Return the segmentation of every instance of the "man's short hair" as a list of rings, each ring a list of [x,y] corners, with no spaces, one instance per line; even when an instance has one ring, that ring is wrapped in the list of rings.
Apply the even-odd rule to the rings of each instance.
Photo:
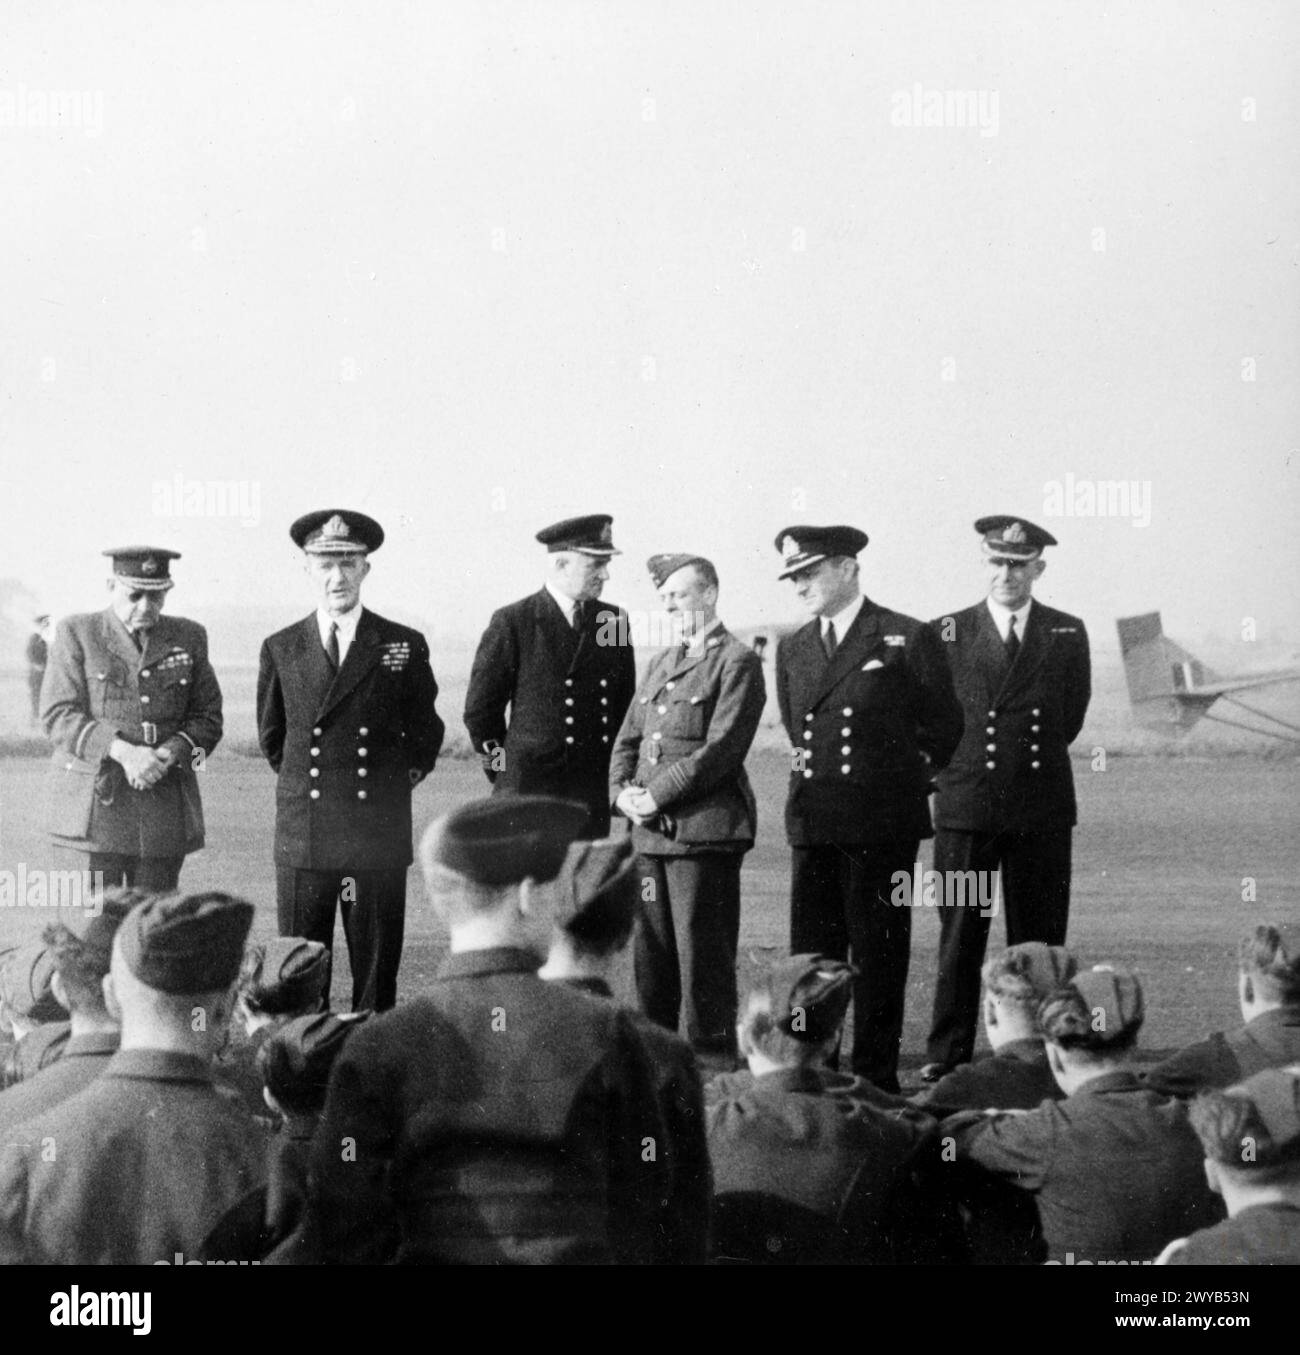
[[[1028,942],[1009,947],[987,961],[982,970],[982,977],[987,993],[1010,1000],[1035,1015],[1043,999],[1072,979],[1077,971],[1077,962],[1064,947],[1049,946],[1041,942]]]
[[[1043,1000],[1038,1011],[1038,1023],[1045,1039],[1063,1049],[1093,1059],[1104,1059],[1123,1054],[1134,1047],[1144,1019],[1144,1008],[1141,988],[1135,976],[1103,966],[1097,966],[1076,976],[1070,985],[1059,989]]]
[[[1241,938],[1238,950],[1240,972],[1249,977],[1261,996],[1270,1001],[1288,1005],[1300,1005],[1300,941],[1289,927],[1285,932],[1275,925],[1263,923]]]
[[[782,1030],[766,996],[760,992],[752,992],[743,1011],[741,1021],[742,1029],[749,1042],[770,1061],[786,1067],[802,1067],[823,1061],[828,1049],[837,1045],[840,1038],[840,1030],[819,1043],[796,1039]]]

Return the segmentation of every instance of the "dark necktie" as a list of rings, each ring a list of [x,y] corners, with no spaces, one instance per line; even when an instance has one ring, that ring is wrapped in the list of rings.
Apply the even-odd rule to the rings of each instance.
[[[828,623],[827,627],[822,637],[822,642],[825,653],[828,660],[834,657],[837,647],[837,640],[833,621]]]
[[[588,603],[584,600],[577,600],[574,605],[572,623],[573,629],[577,632],[581,633],[585,627],[588,613]]]
[[[144,652],[146,638],[146,632],[138,629],[129,632],[138,653]]]
[[[1005,643],[1005,649],[1008,661],[1013,663],[1019,650],[1021,642],[1016,629],[1016,616],[1012,615],[1007,637]]]
[[[331,622],[328,638],[325,647],[326,655],[333,671],[337,673],[340,666],[340,651],[338,637],[338,627],[336,623]]]

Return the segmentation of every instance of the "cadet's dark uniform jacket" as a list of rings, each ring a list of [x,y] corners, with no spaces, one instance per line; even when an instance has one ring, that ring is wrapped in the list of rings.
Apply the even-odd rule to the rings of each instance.
[[[985,602],[930,623],[947,656],[964,716],[964,731],[958,748],[937,779],[936,826],[977,832],[1029,832],[1073,826],[1078,816],[1068,747],[1081,730],[1091,693],[1089,644],[1082,620],[1032,601],[1016,661],[1008,666],[1005,647]]]
[[[635,688],[635,661],[626,611],[601,601],[592,605],[581,635],[569,623],[546,587],[536,593],[495,611],[475,653],[466,700],[465,721],[474,749],[481,754],[486,740],[504,742],[504,765],[492,775],[494,792],[552,795],[586,803],[592,816],[588,832],[603,837],[609,826],[608,784],[610,752]]]
[[[946,765],[961,736],[962,721],[943,647],[923,623],[866,601],[829,662],[823,650],[818,619],[779,641],[776,660],[777,690],[781,718],[795,752],[786,811],[786,828],[791,845],[876,845],[931,836],[928,798],[931,774]]]
[[[1170,1241],[1223,1218],[1222,1205],[1207,1187],[1202,1166],[1204,1154],[1183,1105],[1146,1088],[1134,1073],[1124,1070],[1094,1078],[1068,1098],[1023,1113],[971,1121],[960,1115],[945,1123],[942,1131],[956,1135],[958,1155],[1036,1195],[1050,1261],[1065,1263],[1072,1254],[1073,1263],[1154,1259]]]
[[[45,1022],[31,1030],[6,1050],[0,1075],[0,1087],[12,1088],[22,1084],[40,1072],[54,1065],[62,1058],[70,1037],[70,1022]]]
[[[220,1216],[264,1177],[264,1145],[246,1115],[214,1089],[206,1062],[194,1056],[156,1050],[121,1050],[91,1086],[13,1132],[14,1142],[0,1152],[0,1263],[137,1264],[172,1263],[177,1252],[196,1258],[204,1237]],[[54,1160],[45,1160],[47,1140],[55,1146]]]
[[[1278,1202],[1251,1206],[1212,1227],[1200,1231],[1187,1238],[1164,1259],[1170,1265],[1300,1265],[1300,1207]]]
[[[663,1167],[645,1159],[645,1139],[666,1142],[653,1075],[629,1015],[613,1004],[538,978],[539,956],[519,949],[500,948],[449,955],[428,994],[372,1018],[351,1036],[334,1065],[326,1107],[314,1144],[311,1174],[326,1262],[523,1263],[646,1261],[657,1258]],[[355,1160],[343,1160],[343,1140],[355,1144]]]
[[[941,1119],[963,1109],[984,1110],[1034,1109],[1045,1100],[1059,1100],[1065,1097],[1049,1067],[1044,1041],[1031,1038],[1010,1042],[994,1052],[972,1063],[960,1065],[912,1098],[914,1103]]]
[[[1188,1097],[1201,1090],[1226,1088],[1268,1068],[1283,1067],[1300,1062],[1300,1006],[1271,1009],[1231,1032],[1219,1032],[1180,1051],[1159,1064],[1145,1071],[1144,1078],[1148,1085],[1168,1095]]]
[[[708,1223],[713,1184],[705,1130],[700,1072],[690,1044],[635,1010],[626,1008],[642,1041],[654,1074],[667,1136],[663,1160],[671,1183],[661,1198],[662,1262],[668,1264],[703,1264],[708,1258]],[[573,979],[564,981],[570,986],[612,1001],[614,993],[602,979]]]
[[[204,845],[204,822],[196,769],[222,736],[222,696],[208,657],[207,634],[201,625],[181,617],[160,615],[150,631],[142,654],[113,610],[67,617],[58,624],[42,690],[41,721],[54,746],[50,832],[58,843],[80,850],[139,858],[180,857]],[[130,743],[169,748],[178,760],[156,785],[144,791],[130,788],[122,767],[107,756],[115,736]]]
[[[421,633],[364,609],[338,674],[334,674],[323,649],[316,613],[268,638],[262,645],[257,697],[260,747],[278,776],[276,795],[275,865],[303,870],[391,870],[412,862],[411,789],[434,768],[445,728],[434,707],[438,688],[430,667],[428,647]]]
[[[937,1136],[937,1121],[861,1079],[822,1068],[791,1068],[756,1076],[747,1071],[721,1075],[705,1085],[705,1107],[717,1207],[725,1211],[730,1196],[762,1196],[790,1207],[792,1219],[820,1218],[823,1232],[843,1231],[845,1243],[830,1250],[825,1259],[890,1259],[889,1213],[906,1181],[909,1167]],[[740,1260],[777,1259],[768,1237],[737,1238],[729,1224],[719,1250]],[[765,1222],[780,1224],[779,1207],[765,1214]]]
[[[0,1143],[5,1142],[4,1136],[10,1128],[41,1115],[81,1091],[97,1078],[117,1051],[120,1038],[118,1034],[106,1032],[69,1038],[60,1046],[60,1057],[25,1080],[11,1087],[0,1096]]]
[[[645,854],[688,854],[695,850],[747,850],[754,842],[757,819],[755,799],[743,765],[765,707],[765,687],[761,662],[753,650],[720,627],[709,635],[699,653],[686,655],[679,645],[654,658],[618,731],[609,771],[611,803],[626,784],[647,788],[664,816],[653,826],[633,826],[633,848]]]

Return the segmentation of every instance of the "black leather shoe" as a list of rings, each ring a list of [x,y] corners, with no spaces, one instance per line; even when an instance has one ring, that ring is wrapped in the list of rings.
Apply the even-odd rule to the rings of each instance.
[[[937,1082],[952,1070],[950,1066],[941,1062],[932,1062],[923,1065],[920,1071],[920,1077],[923,1083],[932,1084]]]

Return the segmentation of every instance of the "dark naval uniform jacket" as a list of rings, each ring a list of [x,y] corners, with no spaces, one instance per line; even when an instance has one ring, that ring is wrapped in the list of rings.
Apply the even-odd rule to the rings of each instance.
[[[587,803],[591,816],[588,833],[603,837],[609,826],[608,782],[610,752],[636,685],[635,659],[625,610],[599,601],[588,607],[589,615],[581,634],[572,627],[546,587],[538,592],[495,611],[481,640],[471,670],[464,719],[475,751],[481,754],[487,741],[503,743],[503,765],[489,773],[494,792],[552,795]]]
[[[503,947],[449,955],[427,994],[374,1017],[351,1035],[334,1065],[324,1114],[315,1139],[310,1173],[326,1263],[599,1263],[657,1260],[665,1178],[660,1155],[646,1146],[666,1143],[653,1072],[629,1014],[607,1001],[537,977],[541,957],[527,950]]]
[[[942,1129],[956,1136],[958,1159],[967,1159],[1036,1196],[1050,1261],[1062,1263],[1153,1260],[1170,1241],[1223,1218],[1222,1204],[1208,1189],[1203,1170],[1204,1153],[1182,1104],[1146,1088],[1132,1071],[1120,1070],[1094,1078],[1069,1097],[1026,1112],[987,1119],[967,1112],[944,1123]]]
[[[930,623],[945,650],[964,715],[964,732],[954,756],[937,778],[936,826],[978,832],[1031,832],[1072,827],[1078,816],[1068,748],[1082,728],[1091,693],[1089,645],[1083,621],[1033,600],[1019,650],[1010,666],[995,622],[985,602]]]
[[[829,662],[823,650],[818,618],[779,642],[776,660],[777,690],[781,719],[794,750],[786,812],[787,835],[792,846],[830,844],[873,846],[931,836],[928,800],[931,775],[946,765],[961,736],[962,718],[942,645],[922,622],[880,607],[867,599]]]
[[[10,1142],[0,1153],[0,1263],[137,1264],[174,1263],[176,1252],[195,1259],[208,1231],[231,1205],[264,1179],[265,1144],[243,1111],[214,1088],[206,1061],[191,1055],[159,1050],[135,1049],[117,1053],[90,1087],[9,1133]]]
[[[1213,1033],[1206,1039],[1183,1049],[1143,1073],[1147,1084],[1166,1094],[1185,1098],[1205,1089],[1223,1089],[1267,1069],[1300,1063],[1300,1005],[1267,1010],[1234,1031]]]
[[[757,820],[755,798],[743,765],[766,704],[761,659],[748,647],[720,626],[708,635],[699,653],[686,654],[676,645],[653,659],[617,734],[609,772],[610,801],[629,783],[648,789],[661,813],[653,825],[632,827],[633,846],[640,853],[678,855],[700,850],[746,850],[754,843]]]
[[[221,740],[222,694],[209,660],[206,630],[196,622],[163,613],[151,628],[142,654],[111,607],[101,612],[69,616],[58,624],[42,689],[40,718],[54,746],[49,830],[57,843],[80,850],[141,858],[180,857],[204,845],[204,823],[197,770]],[[169,748],[178,759],[157,784],[144,791],[129,787],[124,769],[108,755],[116,736],[130,743]]]
[[[316,613],[268,638],[262,645],[257,696],[260,747],[278,776],[274,857],[276,866],[316,871],[401,869],[413,861],[411,791],[434,767],[446,727],[434,708],[438,690],[425,640],[419,632],[363,609],[351,644],[336,675],[323,650]]]

